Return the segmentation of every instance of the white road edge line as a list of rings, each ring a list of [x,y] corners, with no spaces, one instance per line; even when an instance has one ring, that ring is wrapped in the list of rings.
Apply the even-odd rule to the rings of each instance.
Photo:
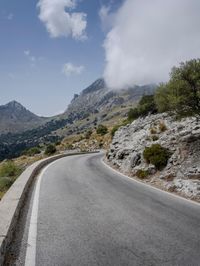
[[[166,194],[167,194],[172,197],[178,198],[180,201],[180,199],[187,202],[188,203],[196,205],[199,207],[200,207],[200,203],[196,202],[186,198],[180,196],[169,192],[158,188],[153,186],[146,183],[141,182],[122,173],[111,167],[111,166],[104,162],[103,158],[102,157],[101,161],[106,167],[115,172],[119,175],[120,175],[125,178],[131,180],[129,181],[135,182],[141,185],[143,185],[147,187],[149,187],[153,190],[154,190],[165,193]]]
[[[30,220],[30,224],[29,228],[27,245],[25,261],[25,266],[35,266],[36,264],[36,250],[37,230],[38,215],[39,201],[40,191],[41,181],[43,176],[46,170],[52,165],[58,161],[56,160],[45,167],[41,172],[37,178],[36,186],[34,195],[32,208]]]

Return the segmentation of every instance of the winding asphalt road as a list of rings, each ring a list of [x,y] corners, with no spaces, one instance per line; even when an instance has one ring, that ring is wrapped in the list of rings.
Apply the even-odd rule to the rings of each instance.
[[[105,165],[102,161],[103,154],[89,155],[81,155],[63,158],[49,165],[42,173],[37,182],[31,206],[31,213],[28,226],[27,237],[29,243],[24,260],[26,260],[26,266],[36,265],[41,266],[47,265],[89,266],[147,265],[176,266],[200,266],[200,205],[182,199],[129,179],[117,173]]]

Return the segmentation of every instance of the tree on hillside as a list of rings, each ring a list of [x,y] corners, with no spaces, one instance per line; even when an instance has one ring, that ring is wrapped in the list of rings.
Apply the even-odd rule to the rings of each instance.
[[[187,115],[198,114],[200,113],[200,59],[194,59],[183,63],[181,63],[179,67],[173,67],[170,76],[169,82],[165,84],[161,84],[156,92],[155,97],[155,101],[159,111],[176,111],[179,115],[183,116]]]
[[[143,95],[136,108],[131,108],[128,113],[128,121],[130,122],[138,118],[138,117],[145,116],[149,114],[152,114],[157,113],[157,107],[154,100],[154,95]]]
[[[55,145],[51,144],[50,144],[46,147],[45,152],[46,155],[51,155],[55,153],[56,151],[56,149]]]
[[[108,130],[109,129],[105,126],[100,124],[97,129],[96,131],[98,135],[102,135],[102,136],[106,134],[107,134]]]

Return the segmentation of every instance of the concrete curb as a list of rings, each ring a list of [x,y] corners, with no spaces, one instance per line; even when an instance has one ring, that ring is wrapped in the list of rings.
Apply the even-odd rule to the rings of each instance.
[[[96,153],[94,152],[84,152],[80,153],[76,152],[77,153],[62,154],[47,158],[34,163],[26,169],[14,183],[1,200],[0,205],[0,265],[3,265],[4,260],[6,252],[12,240],[13,234],[15,230],[21,209],[25,200],[27,194],[32,183],[34,179],[45,166],[52,162],[57,160],[68,156],[85,154]]]

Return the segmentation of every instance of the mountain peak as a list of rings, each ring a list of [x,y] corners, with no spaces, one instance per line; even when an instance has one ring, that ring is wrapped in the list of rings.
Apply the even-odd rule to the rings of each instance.
[[[39,117],[28,110],[21,104],[14,100],[0,106],[0,135],[4,133],[13,132],[11,133],[21,132],[35,127],[42,124],[46,120],[40,117]]]
[[[9,102],[5,105],[7,107],[19,109],[25,109],[25,107],[21,104],[18,102],[14,100]]]
[[[96,91],[101,90],[106,88],[106,86],[105,82],[103,78],[100,78],[98,79],[94,82],[88,87],[82,91],[82,94],[86,94]]]

